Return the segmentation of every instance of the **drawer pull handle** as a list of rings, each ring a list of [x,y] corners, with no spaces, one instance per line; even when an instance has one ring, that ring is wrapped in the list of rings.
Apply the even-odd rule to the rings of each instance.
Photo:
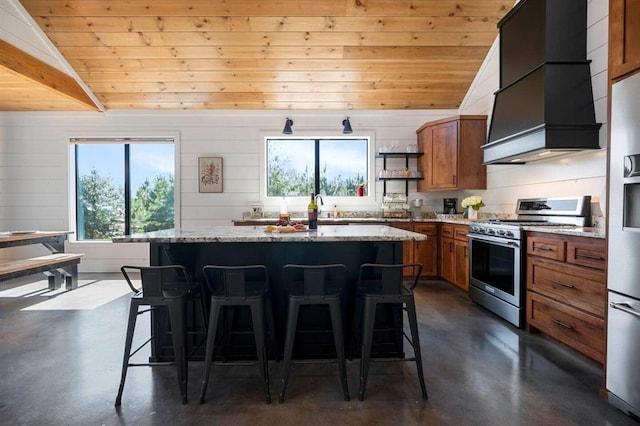
[[[547,251],[555,251],[555,249],[554,248],[541,245],[534,247],[534,250]]]
[[[640,318],[640,312],[632,307],[630,304],[622,302],[618,303],[610,302],[610,307],[616,309],[617,309],[635,316]]]
[[[576,253],[576,257],[580,257],[590,259],[599,260],[604,261],[604,258],[602,256],[589,254],[581,253]]]
[[[552,322],[567,329],[573,330],[574,328],[574,327],[561,321],[556,319],[552,319]]]
[[[555,284],[559,285],[566,288],[575,288],[575,286],[570,284],[566,283],[556,280],[552,280],[552,283]]]

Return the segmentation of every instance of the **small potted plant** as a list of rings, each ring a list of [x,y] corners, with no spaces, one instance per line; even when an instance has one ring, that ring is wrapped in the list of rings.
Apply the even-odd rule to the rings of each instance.
[[[468,219],[478,219],[478,210],[485,205],[481,197],[476,195],[477,196],[470,196],[463,199],[461,203],[461,207],[467,209],[467,215]]]

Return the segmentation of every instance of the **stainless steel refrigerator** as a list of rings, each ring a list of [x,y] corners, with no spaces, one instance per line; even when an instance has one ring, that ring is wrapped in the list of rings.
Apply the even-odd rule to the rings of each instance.
[[[612,88],[612,95],[609,182],[608,269],[607,279],[608,291],[607,360],[606,365],[606,384],[610,403],[629,414],[640,416],[640,72],[614,84]]]

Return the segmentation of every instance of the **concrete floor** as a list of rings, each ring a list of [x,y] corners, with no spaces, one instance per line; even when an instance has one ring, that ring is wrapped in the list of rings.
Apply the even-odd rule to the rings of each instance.
[[[464,293],[443,281],[422,282],[417,291],[418,316],[429,401],[421,401],[414,363],[374,363],[371,369],[365,402],[357,401],[358,361],[348,362],[351,402],[343,402],[335,364],[320,365],[294,364],[285,404],[277,403],[281,363],[270,362],[273,404],[265,405],[256,367],[213,367],[206,403],[197,403],[203,362],[191,362],[189,372],[189,404],[181,406],[174,367],[136,368],[130,370],[124,391],[122,407],[116,411],[113,404],[118,387],[129,295],[111,296],[112,300],[91,309],[78,309],[78,301],[85,290],[103,287],[97,294],[108,294],[104,289],[127,285],[116,276],[83,275],[83,287],[71,292],[52,293],[25,287],[25,280],[0,283],[0,425],[153,425],[157,424],[276,425],[587,425],[631,425],[637,423],[612,407],[599,395],[604,382],[601,368],[564,348],[541,337],[519,330],[470,302]],[[99,281],[104,278],[116,278],[112,281]],[[43,304],[48,299],[56,304]]]

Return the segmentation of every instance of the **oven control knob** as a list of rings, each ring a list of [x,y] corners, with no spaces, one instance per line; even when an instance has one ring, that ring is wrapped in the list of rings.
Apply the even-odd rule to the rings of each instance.
[[[488,235],[495,235],[495,231],[492,229],[488,229],[486,233]]]
[[[504,236],[505,235],[505,231],[503,230],[497,230],[496,233],[496,235],[500,236]]]
[[[514,235],[512,231],[507,231],[503,234],[507,237],[514,237]]]

